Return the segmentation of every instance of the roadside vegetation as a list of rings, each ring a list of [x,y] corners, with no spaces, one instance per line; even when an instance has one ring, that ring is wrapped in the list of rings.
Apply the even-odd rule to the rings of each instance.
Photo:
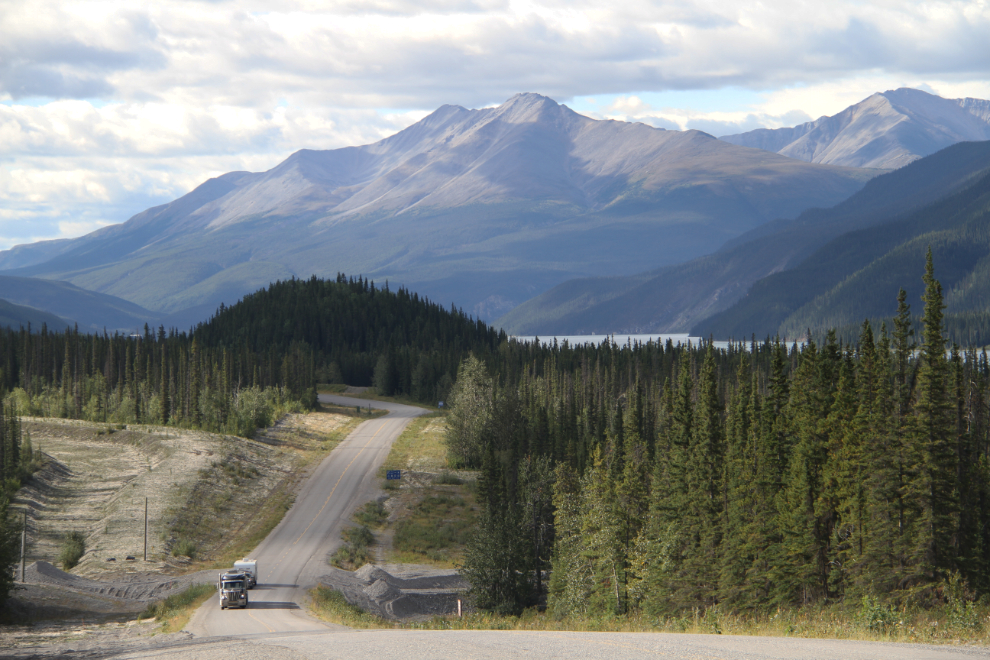
[[[64,535],[60,548],[58,561],[61,565],[63,570],[68,571],[75,567],[79,562],[85,552],[85,537],[80,531],[70,531]]]
[[[311,606],[308,610],[322,620],[354,628],[386,628],[397,627],[377,616],[371,614],[356,606],[349,603],[342,593],[326,586],[320,585],[310,591]]]
[[[329,560],[332,565],[346,570],[355,570],[368,563],[372,563],[374,559],[370,548],[375,542],[375,536],[366,525],[344,529],[342,535],[344,542],[334,553]]]
[[[879,605],[876,600],[868,599],[858,606],[842,604],[802,607],[784,607],[764,612],[730,613],[718,607],[688,611],[676,616],[651,616],[639,611],[620,616],[556,616],[530,607],[517,616],[501,615],[487,611],[472,611],[459,618],[455,616],[435,617],[427,621],[406,623],[401,626],[408,629],[518,630],[612,632],[655,632],[839,639],[915,643],[990,644],[990,605],[945,605],[929,609],[914,607],[897,609]]]
[[[394,442],[388,456],[379,471],[379,476],[384,479],[387,472],[393,470],[408,470],[437,474],[448,470],[448,456],[445,442],[446,426],[444,413],[435,412],[417,417],[410,421],[399,437]]]
[[[139,615],[138,619],[154,618],[162,624],[161,631],[166,633],[179,631],[183,629],[195,611],[205,602],[217,594],[216,585],[209,583],[192,586],[177,594],[173,594],[165,599],[151,604]]]
[[[389,470],[400,470],[401,480],[383,482],[391,498],[389,505],[394,514],[390,516],[385,537],[392,540],[386,554],[391,562],[431,564],[443,567],[455,567],[463,559],[466,547],[476,523],[477,513],[474,472],[451,471],[445,440],[447,427],[445,413],[435,412],[413,419],[396,441],[379,473],[383,479]],[[364,510],[360,510],[356,519],[369,514]]]
[[[425,487],[406,506],[408,512],[394,525],[393,548],[390,557],[392,561],[411,563],[427,563],[443,566],[455,567],[463,558],[464,551],[474,531],[476,520],[472,494],[468,488],[446,487]]]

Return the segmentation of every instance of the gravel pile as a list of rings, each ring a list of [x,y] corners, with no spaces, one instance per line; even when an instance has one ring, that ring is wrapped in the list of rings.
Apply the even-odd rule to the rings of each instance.
[[[469,584],[455,571],[425,566],[392,564],[385,567],[368,564],[353,572],[334,568],[320,579],[320,583],[341,592],[349,602],[370,612],[391,620],[414,620],[456,613],[458,598],[463,599]]]

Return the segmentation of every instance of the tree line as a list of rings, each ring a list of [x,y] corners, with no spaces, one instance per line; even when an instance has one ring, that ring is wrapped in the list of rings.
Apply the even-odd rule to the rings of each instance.
[[[470,351],[492,353],[505,336],[453,309],[445,309],[403,289],[376,288],[368,279],[339,277],[334,281],[312,279],[277,282],[230,307],[222,306],[212,318],[188,332],[144,327],[143,333],[83,334],[72,328],[62,332],[0,329],[0,392],[21,414],[73,418],[104,422],[169,424],[249,436],[258,427],[267,426],[280,411],[316,406],[316,382],[345,382],[358,385],[376,385],[384,395],[404,395],[423,401],[442,400],[453,384],[458,364]]]
[[[700,346],[641,344],[586,346],[511,346],[497,355],[472,358],[463,364],[453,393],[447,440],[452,462],[480,468],[481,525],[464,568],[481,607],[511,612],[543,602],[557,615],[612,615],[638,610],[657,615],[716,605],[738,611],[827,602],[868,595],[925,604],[938,600],[941,583],[962,579],[978,595],[990,589],[990,412],[987,400],[990,371],[986,352],[945,345],[943,294],[928,253],[921,331],[916,338],[903,290],[891,326],[863,324],[856,344],[841,343],[834,332],[800,347],[769,340],[717,350],[709,341]]]

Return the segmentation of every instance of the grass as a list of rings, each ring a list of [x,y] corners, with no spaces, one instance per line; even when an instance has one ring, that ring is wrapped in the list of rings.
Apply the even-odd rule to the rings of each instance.
[[[453,568],[462,558],[465,548],[474,530],[476,515],[473,498],[466,487],[449,490],[424,489],[409,507],[407,515],[396,523],[393,539],[392,561],[415,563],[429,563]]]
[[[452,568],[463,556],[466,543],[475,525],[476,511],[471,486],[461,475],[449,472],[444,437],[446,429],[444,413],[435,412],[413,419],[393,445],[378,475],[384,479],[387,470],[403,470],[415,473],[415,478],[383,481],[383,488],[398,500],[399,521],[395,524],[390,561],[409,563],[427,563]]]
[[[414,470],[428,472],[446,471],[447,467],[446,445],[443,440],[446,427],[444,413],[432,413],[415,418],[406,427],[401,435],[396,439],[388,456],[380,471],[380,477],[384,477],[387,470]]]
[[[651,632],[835,639],[908,643],[987,645],[990,641],[990,606],[980,604],[969,619],[959,619],[959,608],[951,605],[928,610],[918,609],[888,610],[897,614],[888,627],[880,629],[871,624],[871,603],[859,607],[837,604],[822,607],[782,608],[772,612],[748,615],[723,613],[718,607],[695,611],[681,616],[656,617],[640,612],[624,615],[578,616],[559,617],[530,608],[518,616],[497,615],[485,612],[467,612],[460,618],[453,615],[433,617],[424,621],[398,623],[384,620],[347,602],[343,594],[321,585],[310,592],[313,599],[312,610],[320,619],[356,628],[391,628],[445,630],[577,631],[582,632]]]
[[[354,570],[374,560],[369,548],[375,543],[375,538],[369,527],[363,526],[346,528],[342,534],[345,543],[334,552],[330,559],[331,565],[347,570]]]
[[[822,607],[779,609],[774,612],[748,615],[724,613],[716,607],[679,616],[656,617],[640,612],[625,615],[581,616],[555,617],[551,614],[530,608],[517,617],[497,615],[485,612],[467,612],[461,619],[451,615],[403,624],[403,628],[419,629],[614,632],[653,632],[808,638],[817,639],[841,639],[908,643],[989,644],[987,607],[980,608],[977,626],[955,620],[950,608],[938,608],[934,610],[899,610],[889,626],[881,629],[872,626],[866,612],[840,604]]]
[[[191,541],[184,539],[179,541],[173,546],[172,555],[177,557],[182,556],[188,557],[191,559],[195,559],[196,549],[196,545]]]
[[[354,605],[348,603],[342,593],[326,586],[320,585],[309,592],[312,600],[310,611],[322,620],[355,628],[378,628],[397,627],[377,616],[371,614]]]
[[[949,598],[949,602],[930,608],[911,606],[894,607],[882,604],[877,598],[865,597],[857,604],[848,602],[806,607],[781,608],[768,612],[743,614],[726,612],[716,607],[670,616],[652,616],[640,611],[624,615],[576,615],[561,617],[532,608],[515,617],[484,612],[468,612],[461,618],[452,615],[435,617],[425,621],[403,624],[406,629],[460,629],[485,630],[615,632],[654,632],[833,639],[911,643],[978,645],[990,645],[990,603],[984,600],[979,603]]]
[[[367,503],[353,515],[353,519],[360,524],[369,528],[379,528],[384,525],[387,519],[388,515],[382,503],[377,501],[373,501]]]
[[[185,627],[195,610],[216,593],[216,586],[210,583],[192,586],[177,594],[173,594],[165,599],[149,605],[138,617],[140,619],[154,617],[162,623],[162,632],[173,632],[178,631]]]

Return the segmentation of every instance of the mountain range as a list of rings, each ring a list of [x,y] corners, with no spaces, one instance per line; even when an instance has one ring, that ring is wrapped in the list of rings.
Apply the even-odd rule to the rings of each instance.
[[[0,252],[0,269],[12,275],[59,280],[125,299],[161,315],[188,313],[204,318],[221,302],[229,303],[273,280],[343,272],[407,286],[446,305],[451,302],[480,317],[490,319],[568,278],[592,275],[625,275],[713,252],[727,240],[776,218],[793,218],[810,206],[830,206],[859,190],[878,171],[804,162],[762,150],[734,145],[698,131],[664,131],[643,124],[591,119],[538,94],[519,94],[498,107],[475,110],[445,105],[410,127],[375,144],[324,151],[301,150],[264,173],[232,172],[208,181],[185,196],[77,239],[44,242]]]
[[[770,222],[729,242],[717,252],[687,262],[626,277],[580,279],[566,282],[527,302],[500,318],[498,324],[513,334],[577,334],[617,332],[690,332],[722,338],[772,334],[780,331],[792,337],[824,324],[860,322],[864,319],[820,311],[816,319],[801,316],[782,326],[790,315],[913,236],[949,228],[980,211],[980,202],[967,201],[990,168],[990,142],[960,143],[869,181],[861,191],[831,209],[810,209],[795,219]],[[923,269],[923,247],[913,246],[914,254],[921,250],[922,261],[898,270],[898,286],[911,287]],[[896,303],[896,289],[877,299],[888,308],[884,315],[875,305],[871,314],[889,316]],[[857,280],[861,298],[874,288],[869,280]],[[830,305],[836,305],[855,288],[832,294]],[[944,269],[956,259],[949,252],[938,255]],[[966,275],[958,274],[947,279],[947,285],[964,280]],[[913,291],[914,300],[918,308],[920,290]],[[839,257],[847,248],[857,255]],[[859,306],[855,314],[865,313],[867,307]],[[904,222],[910,231],[897,229]],[[953,234],[952,241],[964,240]],[[959,263],[970,264],[969,257]]]
[[[809,162],[867,168],[896,169],[958,142],[990,140],[990,101],[970,98],[947,99],[916,89],[902,88],[873,95],[836,115],[819,119],[790,128],[760,129],[719,138],[733,144],[759,148]]]
[[[146,322],[185,327],[208,317],[221,302],[228,303],[277,279],[346,273],[404,285],[445,304],[452,303],[519,334],[706,329],[737,333],[745,325],[779,328],[807,299],[781,317],[760,311],[788,297],[762,281],[775,273],[790,273],[822,248],[847,233],[893,222],[971,185],[986,165],[985,145],[965,143],[935,153],[940,146],[990,137],[990,102],[974,99],[946,100],[918,90],[902,89],[876,94],[836,115],[788,129],[762,130],[718,139],[698,131],[667,131],[636,123],[591,119],[538,94],[519,94],[500,106],[475,110],[446,105],[408,128],[375,144],[324,151],[300,150],[266,173],[232,172],[203,183],[186,196],[80,238],[35,243],[0,252],[0,272],[19,279],[0,283],[0,299],[52,313],[86,328],[134,329]],[[753,294],[776,291],[774,302]]]

